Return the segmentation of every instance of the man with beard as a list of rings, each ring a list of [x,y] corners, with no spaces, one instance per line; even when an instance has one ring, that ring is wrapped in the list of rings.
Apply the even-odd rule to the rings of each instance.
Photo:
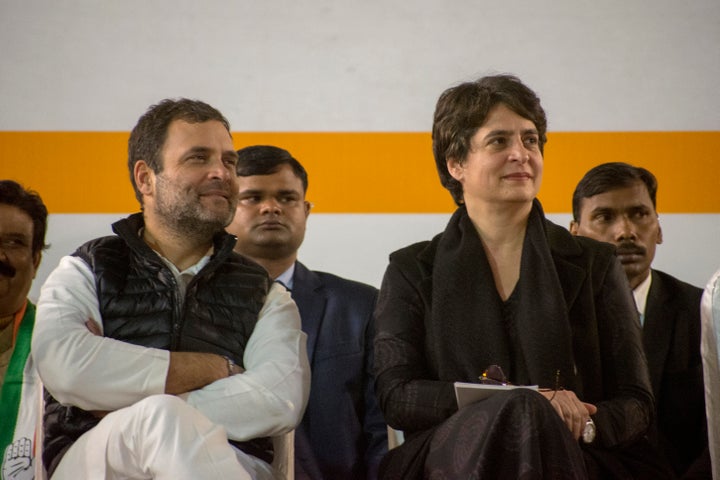
[[[656,422],[649,436],[669,461],[678,476],[690,471],[695,472],[708,467],[707,437],[702,366],[700,350],[700,303],[702,290],[651,267],[657,245],[662,243],[662,233],[656,209],[657,182],[655,176],[646,169],[619,162],[611,162],[594,167],[580,180],[573,194],[573,219],[570,224],[571,233],[614,244],[633,293],[643,331],[643,340],[656,407]]]
[[[312,377],[311,392],[306,413],[295,434],[296,479],[375,479],[381,458],[387,450],[387,428],[374,393],[372,317],[378,290],[370,286],[323,272],[312,271],[296,260],[298,250],[303,241],[311,205],[306,199],[308,180],[306,169],[287,151],[274,146],[257,145],[238,150],[239,201],[235,217],[227,231],[239,237],[235,250],[261,264],[271,276],[289,289],[300,310],[303,331],[308,334],[308,355],[311,361]]]
[[[131,181],[143,211],[112,224],[116,235],[92,240],[61,261],[42,288],[32,346],[38,370],[46,386],[44,463],[53,479],[118,478],[273,479],[271,437],[292,430],[301,420],[309,391],[309,370],[297,307],[283,287],[276,286],[261,267],[233,252],[235,238],[223,231],[234,215],[237,201],[236,155],[227,120],[214,108],[202,102],[182,99],[161,101],[142,116],[130,134],[128,164]]]
[[[38,194],[25,189],[15,181],[3,179],[0,183],[0,461],[2,465],[0,479],[33,479],[35,470],[35,430],[38,418],[38,402],[40,398],[41,386],[30,355],[30,344],[35,318],[35,306],[28,300],[27,296],[41,260],[47,226],[47,208]]]

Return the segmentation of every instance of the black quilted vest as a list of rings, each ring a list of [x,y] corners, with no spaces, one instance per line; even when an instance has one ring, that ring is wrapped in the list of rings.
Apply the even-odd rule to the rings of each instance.
[[[94,274],[103,326],[104,336],[138,345],[174,351],[193,351],[226,355],[242,366],[244,349],[253,330],[272,281],[262,267],[233,252],[235,237],[224,232],[217,234],[214,240],[214,253],[209,262],[188,284],[183,305],[178,299],[179,291],[173,274],[154,251],[140,238],[139,233],[144,224],[142,214],[137,213],[112,225],[117,235],[95,239],[83,245],[73,254],[87,263]],[[66,451],[78,437],[96,425],[99,420],[89,413],[78,408],[60,405],[46,390],[45,398],[43,463],[51,474]],[[272,462],[271,439],[263,438],[245,442],[231,442],[245,452]]]

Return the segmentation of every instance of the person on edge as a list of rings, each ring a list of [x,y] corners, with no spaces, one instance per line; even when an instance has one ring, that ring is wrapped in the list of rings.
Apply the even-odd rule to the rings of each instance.
[[[262,265],[274,279],[288,288],[300,311],[303,331],[308,334],[308,351],[312,373],[310,396],[305,414],[295,433],[296,480],[375,479],[380,460],[387,450],[387,427],[378,406],[374,391],[373,356],[373,326],[372,317],[377,297],[377,288],[323,272],[311,271],[297,260],[298,250],[303,241],[311,205],[306,199],[308,177],[305,168],[286,150],[273,146],[256,145],[238,150],[238,166],[239,200],[235,218],[227,230],[238,238],[235,250]]]
[[[35,306],[27,297],[42,258],[42,251],[46,248],[45,241],[48,211],[38,193],[26,189],[13,180],[0,180],[0,456],[0,479],[5,480],[32,480],[41,464],[35,458],[37,447],[36,429],[39,418],[42,386],[36,371],[30,352],[31,338],[35,320]]]
[[[653,399],[633,301],[624,274],[611,246],[576,236],[547,220],[536,197],[542,180],[547,126],[546,115],[536,94],[513,75],[492,75],[451,87],[441,94],[436,106],[432,131],[434,157],[442,185],[449,190],[458,207],[444,231],[431,240],[414,244],[391,254],[377,302],[375,343],[376,391],[388,425],[405,433],[405,443],[389,451],[380,466],[380,479],[448,478],[551,478],[555,479],[666,478],[644,436],[653,419]],[[538,385],[538,391],[527,388],[508,389],[459,408],[453,383],[483,383],[492,382],[525,386]]]
[[[709,478],[710,466],[704,398],[704,389],[700,342],[701,337],[700,304],[703,291],[664,272],[652,268],[657,245],[662,244],[663,238],[656,206],[658,184],[654,175],[646,169],[619,162],[609,162],[594,167],[585,174],[576,187],[572,198],[573,218],[569,227],[571,233],[610,243],[616,246],[616,253],[625,271],[635,302],[642,330],[642,338],[655,400],[656,420],[649,434],[650,440],[671,465],[676,475],[689,478]]]
[[[128,170],[142,211],[112,224],[115,235],[92,240],[61,261],[42,287],[31,348],[46,389],[43,460],[52,479],[146,478],[169,479],[275,479],[271,437],[291,431],[301,420],[308,396],[310,372],[297,307],[285,289],[273,283],[263,268],[234,252],[235,238],[224,231],[234,215],[237,201],[236,155],[227,121],[217,109],[197,100],[165,100],[149,108],[131,131],[128,147]]]

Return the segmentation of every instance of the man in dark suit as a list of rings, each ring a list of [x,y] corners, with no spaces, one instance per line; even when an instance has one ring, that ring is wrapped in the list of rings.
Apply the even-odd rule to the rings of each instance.
[[[573,195],[573,219],[570,225],[570,233],[589,237],[616,245],[616,253],[623,266],[634,296],[643,330],[643,340],[656,406],[656,425],[649,435],[671,464],[677,475],[698,471],[707,467],[707,437],[700,342],[700,302],[702,290],[660,271],[651,269],[657,244],[662,243],[662,232],[656,210],[657,181],[653,174],[646,169],[623,163],[613,162],[597,166],[586,173],[577,186]]]
[[[238,237],[236,251],[254,260],[266,269],[271,277],[288,288],[300,311],[303,329],[308,336],[307,348],[312,374],[310,399],[303,419],[295,433],[296,479],[374,479],[380,459],[387,450],[387,428],[375,397],[373,367],[373,313],[378,290],[368,285],[344,279],[328,273],[311,271],[297,260],[297,252],[303,240],[311,204],[305,199],[308,183],[306,170],[285,150],[271,146],[253,146],[239,150],[238,179],[240,194],[236,215],[228,231]]]

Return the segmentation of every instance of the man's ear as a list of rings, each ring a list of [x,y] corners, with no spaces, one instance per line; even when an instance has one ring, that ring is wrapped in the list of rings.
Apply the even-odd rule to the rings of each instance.
[[[454,157],[448,157],[446,161],[446,165],[449,173],[455,180],[460,181],[463,177],[464,170],[463,168],[463,164]]]
[[[33,279],[34,279],[36,275],[40,265],[42,258],[42,253],[39,251],[33,255],[33,260],[34,270]]]
[[[659,219],[658,222],[658,238],[656,243],[658,244],[662,244],[663,242],[662,229],[659,223]]]
[[[577,235],[578,230],[579,226],[579,223],[574,220],[573,219],[570,223],[569,228],[570,233],[573,235]]]
[[[138,160],[135,164],[133,173],[136,185],[141,194],[146,195],[150,195],[154,189],[154,173],[147,163],[143,160]]]
[[[313,203],[306,200],[304,201],[305,213],[305,218],[307,219],[313,206]]]

